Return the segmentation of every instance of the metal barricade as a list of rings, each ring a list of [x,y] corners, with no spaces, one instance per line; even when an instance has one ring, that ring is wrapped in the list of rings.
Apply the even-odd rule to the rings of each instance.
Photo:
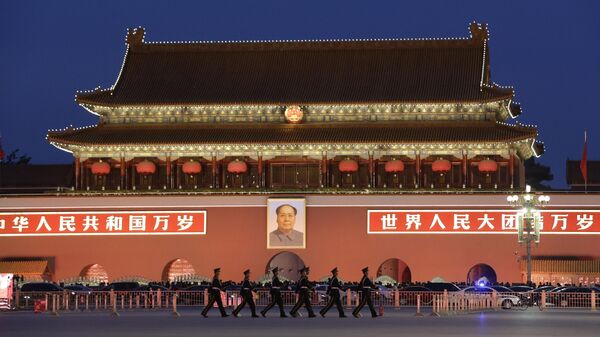
[[[552,293],[543,292],[537,295],[518,293],[502,293],[498,292],[488,293],[440,292],[413,292],[390,290],[371,293],[373,305],[379,308],[396,308],[411,307],[441,314],[449,314],[487,310],[496,310],[502,307],[506,309],[520,305],[524,298],[530,298],[541,310],[548,309],[555,310],[572,308],[596,311],[600,303],[600,296],[595,292],[568,293],[564,292]],[[208,293],[204,291],[170,291],[103,291],[81,292],[15,292],[15,305],[17,310],[34,310],[36,301],[44,301],[47,312],[74,311],[106,311],[113,312],[133,310],[172,310],[175,299],[177,308],[194,307],[202,307],[207,304]],[[347,308],[354,307],[359,303],[361,292],[347,290],[341,293],[341,301]],[[224,294],[224,305],[231,308],[240,304],[242,299],[238,291],[229,291]],[[265,306],[272,300],[268,289],[260,289],[253,294],[258,307]],[[298,296],[294,291],[285,290],[281,292],[284,306],[291,307],[296,303]],[[322,293],[312,292],[311,297],[312,306],[318,307],[326,304],[329,297]]]

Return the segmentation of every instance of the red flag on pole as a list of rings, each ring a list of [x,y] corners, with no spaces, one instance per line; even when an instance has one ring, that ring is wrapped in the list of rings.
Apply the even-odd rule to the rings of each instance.
[[[587,187],[588,176],[587,165],[587,132],[588,131],[584,130],[584,148],[582,158],[580,162],[580,168],[584,181],[585,186]]]

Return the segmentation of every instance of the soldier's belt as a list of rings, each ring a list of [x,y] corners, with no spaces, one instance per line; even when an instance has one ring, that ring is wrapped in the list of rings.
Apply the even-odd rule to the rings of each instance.
[[[271,289],[280,289],[280,287],[271,287]]]

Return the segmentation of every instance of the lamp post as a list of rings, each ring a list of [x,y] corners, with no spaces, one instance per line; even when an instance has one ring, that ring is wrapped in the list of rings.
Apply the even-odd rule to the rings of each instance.
[[[531,243],[535,242],[537,245],[540,241],[540,231],[541,215],[537,208],[545,206],[550,200],[550,196],[540,195],[533,195],[531,192],[531,187],[527,184],[525,194],[517,194],[508,196],[507,200],[510,205],[515,207],[520,206],[521,208],[517,215],[516,220],[518,231],[518,243],[526,243],[527,273],[527,284],[531,285]]]

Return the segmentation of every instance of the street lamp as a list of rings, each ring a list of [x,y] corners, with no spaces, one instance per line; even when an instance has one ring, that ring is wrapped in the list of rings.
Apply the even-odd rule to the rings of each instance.
[[[540,241],[541,214],[536,208],[545,206],[550,200],[550,196],[540,195],[535,195],[531,193],[531,187],[527,184],[525,194],[511,195],[507,197],[507,200],[510,205],[516,207],[521,207],[521,210],[517,213],[516,220],[518,231],[518,243],[526,243],[527,269],[527,284],[531,285],[531,243],[535,242],[537,245]]]

